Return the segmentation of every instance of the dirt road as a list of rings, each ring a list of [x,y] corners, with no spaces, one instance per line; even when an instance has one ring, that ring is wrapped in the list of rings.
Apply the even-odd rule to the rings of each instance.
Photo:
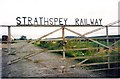
[[[13,44],[12,52],[13,50],[14,52],[15,48],[17,49],[15,55],[8,55],[6,50],[4,47],[2,50],[2,77],[83,77],[81,78],[86,77],[84,78],[89,77],[100,77],[101,75],[101,74],[90,72],[87,71],[79,68],[68,68],[68,66],[76,63],[76,61],[68,61],[68,60],[63,62],[63,60],[61,60],[62,56],[54,53],[43,52],[36,55],[28,58],[26,59],[22,59],[22,60],[10,65],[6,64],[11,60],[16,59],[16,58],[21,57],[30,53],[34,51],[35,53],[35,50],[43,50],[38,47],[37,47],[32,44],[28,44],[25,42],[21,43],[17,43]],[[65,72],[63,73],[62,69],[65,65],[66,69],[65,67]],[[20,47],[24,45],[24,48]],[[16,48],[17,47],[19,48]]]

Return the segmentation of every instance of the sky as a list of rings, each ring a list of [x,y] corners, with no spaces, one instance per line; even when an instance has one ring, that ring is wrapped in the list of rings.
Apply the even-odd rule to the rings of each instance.
[[[56,18],[68,18],[70,19],[69,23],[73,24],[72,23],[75,18],[88,18],[86,19],[94,18],[102,18],[102,25],[106,25],[117,20],[118,20],[118,4],[119,0],[0,0],[0,25],[16,25],[16,17],[37,17]],[[11,29],[11,33],[13,37],[18,38],[22,35],[28,36],[26,37],[28,38],[38,38],[54,30],[60,28],[58,27],[12,27]],[[71,29],[82,34],[83,34],[97,28],[99,27],[79,27],[73,28],[75,27],[68,27]],[[105,35],[105,29],[104,29],[97,32],[87,35],[88,36],[96,36]],[[110,28],[109,29],[109,35],[118,34],[118,28],[112,27]],[[0,37],[3,35],[7,34],[7,28],[3,27],[0,27]],[[55,33],[45,38],[54,37],[61,37],[61,31],[59,31]],[[76,35],[65,30],[65,35],[68,36],[73,36]]]

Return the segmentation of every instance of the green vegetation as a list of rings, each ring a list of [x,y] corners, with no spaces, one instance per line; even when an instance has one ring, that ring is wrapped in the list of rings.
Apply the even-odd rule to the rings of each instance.
[[[109,61],[107,60],[108,58],[104,56],[109,54],[108,53],[109,51],[110,55],[113,55],[118,54],[118,56],[116,57],[110,57],[110,61],[120,61],[120,57],[118,57],[120,54],[116,51],[119,51],[120,42],[119,41],[116,45],[118,46],[116,48],[115,46],[115,51],[111,50],[109,50],[106,48],[91,41],[85,40],[76,39],[72,40],[67,40],[65,43],[65,48],[67,51],[65,52],[66,56],[70,58],[75,57],[79,57],[94,56],[100,56],[102,57],[91,58],[86,62],[85,62],[86,64],[91,63],[105,62]],[[63,42],[61,41],[40,41],[40,43],[35,43],[35,45],[40,46],[42,48],[47,48],[49,50],[58,50],[63,49]],[[105,45],[106,45],[108,44],[104,41],[100,40],[97,41]],[[80,61],[79,62],[84,60],[85,59],[87,58],[79,58],[74,60]],[[59,54],[63,55],[62,54],[62,52],[53,52]],[[67,50],[69,49],[82,49],[80,50]],[[111,45],[114,43],[110,42],[109,41],[109,45]]]

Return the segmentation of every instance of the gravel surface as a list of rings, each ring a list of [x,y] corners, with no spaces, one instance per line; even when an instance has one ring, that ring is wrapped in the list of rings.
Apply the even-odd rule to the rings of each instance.
[[[69,61],[67,60],[63,62],[63,60],[61,60],[62,56],[54,53],[43,52],[36,55],[28,58],[26,59],[24,59],[16,63],[9,65],[7,64],[9,61],[19,57],[21,57],[30,53],[34,51],[35,52],[35,50],[39,50],[40,52],[42,49],[31,44],[28,44],[25,42],[21,43],[19,43],[13,44],[12,52],[13,51],[15,51],[15,48],[17,49],[17,52],[15,52],[15,55],[8,55],[6,50],[4,47],[2,50],[2,75],[3,79],[5,77],[11,78],[12,77],[43,77],[41,78],[46,77],[80,77],[84,78],[89,77],[99,77],[103,74],[101,73],[87,72],[89,71],[85,70],[78,68],[68,68],[68,66],[72,65],[78,62],[74,61]],[[65,65],[65,70],[63,74],[62,67],[63,69]],[[22,46],[25,45],[25,47],[24,48],[20,48]],[[36,51],[36,53],[37,52],[39,51]],[[17,48],[15,47],[17,47],[19,48]],[[103,77],[105,77],[104,75]]]

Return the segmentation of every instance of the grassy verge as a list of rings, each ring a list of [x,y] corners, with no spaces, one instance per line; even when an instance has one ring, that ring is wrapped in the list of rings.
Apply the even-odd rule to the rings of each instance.
[[[120,56],[119,58],[120,54],[118,52],[120,47],[118,46],[120,46],[120,42],[119,41],[116,45],[115,51],[110,50],[110,51],[107,49],[103,47],[102,46],[90,41],[86,41],[74,40],[68,40],[65,45],[65,49],[72,49],[85,48],[89,48],[89,50],[71,50],[64,52],[66,53],[66,57],[70,58],[75,57],[79,57],[94,56],[102,56],[97,58],[93,58],[89,59],[86,63],[85,61],[85,64],[93,63],[106,62],[108,61],[108,58],[104,56],[109,54],[108,53],[109,51],[110,55],[112,55],[119,54],[115,57],[110,57],[110,61],[120,61]],[[42,41],[40,42],[34,43],[35,45],[40,47],[43,48],[47,48],[49,50],[58,50],[63,48],[63,44],[62,46],[63,42],[61,41]],[[97,65],[99,66],[82,67],[86,69],[91,69],[101,67],[99,68],[105,67],[108,65]],[[80,61],[79,62],[84,60],[86,58],[80,58],[79,59],[75,59],[76,61]],[[104,41],[98,41],[101,43],[105,45],[106,45],[108,44]],[[52,52],[60,55],[62,55],[62,52]],[[109,42],[109,45],[112,45],[112,42]],[[95,48],[96,47],[100,49],[93,49],[91,48]],[[99,53],[97,55],[97,52],[101,52]]]

